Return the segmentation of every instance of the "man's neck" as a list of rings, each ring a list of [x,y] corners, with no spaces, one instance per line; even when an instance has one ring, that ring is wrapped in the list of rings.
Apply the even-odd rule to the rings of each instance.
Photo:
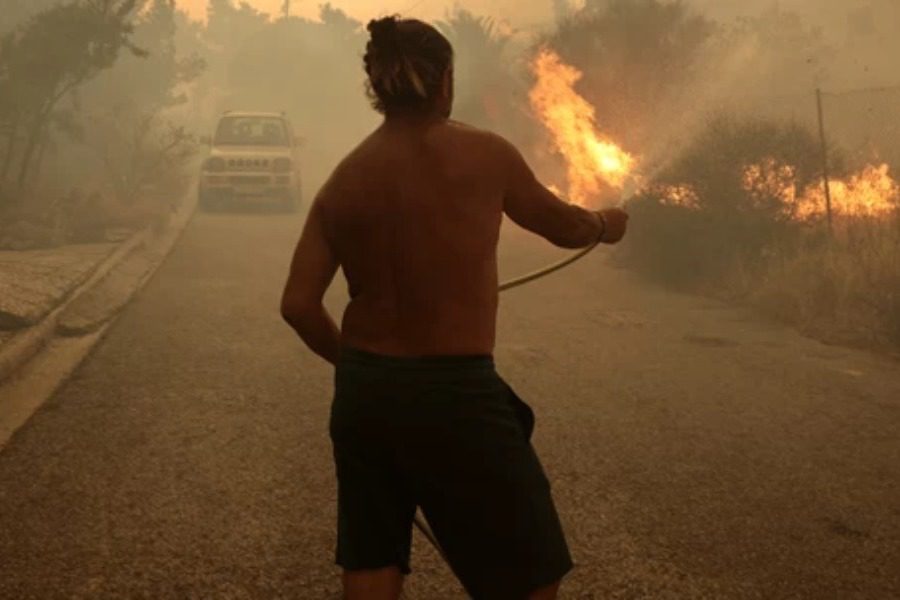
[[[405,112],[393,113],[386,115],[384,122],[385,126],[393,128],[412,128],[423,127],[437,124],[444,123],[448,120],[446,116],[436,111],[424,112]]]

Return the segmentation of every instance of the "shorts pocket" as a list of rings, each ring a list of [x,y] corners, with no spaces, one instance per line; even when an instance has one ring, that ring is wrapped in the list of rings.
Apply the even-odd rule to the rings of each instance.
[[[535,426],[535,416],[531,407],[524,401],[517,394],[508,384],[504,383],[507,392],[506,396],[508,401],[512,406],[525,436],[526,440],[530,442]]]

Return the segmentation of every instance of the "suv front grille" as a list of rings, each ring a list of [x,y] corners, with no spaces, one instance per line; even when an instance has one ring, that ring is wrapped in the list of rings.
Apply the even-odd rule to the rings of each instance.
[[[270,183],[270,177],[263,175],[234,175],[229,178],[231,184],[240,185],[266,185]]]
[[[266,159],[232,158],[234,159],[229,159],[227,163],[230,170],[242,170],[265,169],[270,169],[270,161]]]

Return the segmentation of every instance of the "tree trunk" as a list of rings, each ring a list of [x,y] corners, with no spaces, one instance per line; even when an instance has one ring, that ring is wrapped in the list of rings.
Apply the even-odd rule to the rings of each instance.
[[[39,138],[39,144],[35,161],[35,166],[31,174],[32,179],[38,179],[41,173],[44,159],[49,142],[49,138],[47,132]]]
[[[0,183],[5,182],[13,163],[14,153],[19,132],[20,118],[18,114],[13,121],[8,141],[6,146],[6,150],[2,167],[2,171],[0,171]]]
[[[40,136],[45,123],[46,117],[43,111],[35,116],[34,121],[28,132],[27,143],[22,158],[17,185],[20,191],[24,188],[37,147]]]

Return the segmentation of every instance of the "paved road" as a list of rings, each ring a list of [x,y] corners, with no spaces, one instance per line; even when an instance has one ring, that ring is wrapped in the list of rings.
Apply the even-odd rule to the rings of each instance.
[[[564,598],[900,598],[900,369],[897,362],[818,343],[712,301],[669,293],[638,282],[597,255],[550,279],[504,297],[498,362],[509,380],[535,408],[539,418],[536,442],[550,476],[578,566],[564,589]],[[301,221],[270,215],[199,215],[165,264],[66,385],[12,439],[0,455],[0,598],[338,598],[339,586],[332,560],[335,491],[326,426],[330,387],[330,371],[304,351],[277,316],[277,295]],[[409,597],[434,600],[463,597],[433,551],[417,540]],[[513,231],[504,237],[503,271],[513,275],[559,255]],[[338,285],[328,299],[337,309],[345,299]]]

